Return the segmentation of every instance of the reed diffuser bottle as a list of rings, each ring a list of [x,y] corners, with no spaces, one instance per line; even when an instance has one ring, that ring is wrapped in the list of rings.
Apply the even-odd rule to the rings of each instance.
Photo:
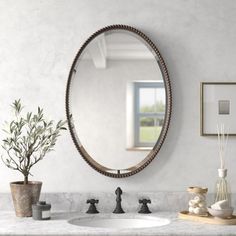
[[[229,207],[231,207],[231,197],[230,186],[227,180],[226,181],[227,174],[227,170],[225,167],[225,161],[226,149],[228,141],[228,134],[225,134],[224,124],[221,124],[219,128],[219,126],[217,126],[218,139],[218,143],[220,160],[220,167],[218,170],[218,175],[219,177],[216,183],[215,188],[215,202],[221,201],[223,200],[227,200],[228,206]]]
[[[227,169],[218,169],[218,173],[219,177],[216,183],[215,190],[215,202],[221,201],[223,200],[227,200],[228,204],[227,208],[228,207],[231,207],[231,197],[230,186],[227,180],[226,181],[227,173]]]

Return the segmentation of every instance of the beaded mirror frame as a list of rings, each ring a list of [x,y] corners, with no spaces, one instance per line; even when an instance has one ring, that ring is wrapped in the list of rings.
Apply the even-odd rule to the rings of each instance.
[[[157,47],[144,33],[137,29],[133,27],[125,25],[111,25],[101,29],[97,31],[89,37],[81,47],[75,57],[71,66],[67,83],[66,90],[66,96],[65,100],[66,108],[66,114],[70,133],[73,141],[77,149],[85,161],[94,169],[100,173],[106,176],[116,178],[122,178],[131,176],[139,172],[149,165],[156,156],[161,148],[166,137],[170,122],[171,117],[172,103],[172,94],[170,81],[168,71],[165,63],[163,58],[160,53]],[[147,156],[140,162],[136,165],[131,167],[124,170],[110,169],[100,164],[93,159],[87,152],[83,146],[80,142],[77,134],[73,124],[72,115],[70,108],[70,99],[71,81],[72,83],[74,69],[78,60],[86,47],[94,38],[103,33],[113,30],[122,30],[134,33],[142,39],[152,49],[155,54],[155,57],[162,73],[165,88],[166,96],[166,105],[164,122],[162,128],[162,130],[158,139],[153,148]]]

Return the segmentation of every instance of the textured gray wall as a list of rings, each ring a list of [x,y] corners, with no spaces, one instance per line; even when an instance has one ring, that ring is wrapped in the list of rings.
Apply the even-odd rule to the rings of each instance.
[[[183,190],[190,185],[203,185],[213,188],[216,177],[219,160],[217,153],[217,143],[215,138],[199,137],[199,87],[200,81],[235,81],[236,49],[235,45],[236,25],[236,1],[207,0],[203,1],[198,0],[122,0],[44,0],[40,1],[24,0],[0,0],[0,123],[9,118],[9,105],[13,99],[21,97],[28,110],[41,105],[50,118],[59,119],[65,117],[64,99],[66,82],[70,66],[77,50],[88,36],[101,27],[112,24],[128,24],[141,30],[149,36],[158,46],[166,62],[171,77],[173,92],[173,112],[171,124],[167,138],[157,158],[144,170],[138,174],[129,178],[121,179],[112,179],[101,175],[89,167],[80,157],[75,148],[68,132],[61,137],[55,151],[47,156],[39,165],[32,170],[34,175],[32,179],[44,181],[43,191],[113,191],[119,184],[124,190],[135,191]],[[235,171],[236,161],[236,150],[235,139],[231,138],[228,145],[227,165],[229,169],[229,180],[231,181],[232,191],[236,191],[236,175]],[[1,164],[0,169],[0,191],[5,192],[9,191],[8,182],[22,178],[19,174],[9,170]]]

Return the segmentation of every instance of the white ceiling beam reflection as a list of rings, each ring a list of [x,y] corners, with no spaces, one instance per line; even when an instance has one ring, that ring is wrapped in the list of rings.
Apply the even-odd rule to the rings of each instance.
[[[83,59],[88,60],[86,59],[90,59],[92,60],[95,67],[95,68],[100,69],[106,69],[107,67],[108,60],[151,60],[155,59],[154,54],[151,50],[146,47],[142,42],[118,42],[106,41],[105,35],[101,34],[91,41],[87,53],[85,54]]]
[[[103,34],[99,36],[98,36],[90,43],[89,48],[89,53],[91,57],[96,68],[105,69],[107,65],[107,48],[104,34]]]
[[[128,43],[126,44],[122,43],[120,44],[112,44],[108,45],[107,50],[107,58],[111,60],[122,60],[120,59],[127,60],[153,60],[154,58],[154,56],[151,51],[147,49],[147,48],[144,44],[138,43]]]

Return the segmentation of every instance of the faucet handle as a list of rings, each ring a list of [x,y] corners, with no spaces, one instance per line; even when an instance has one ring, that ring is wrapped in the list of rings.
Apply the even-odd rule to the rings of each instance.
[[[96,209],[95,203],[96,204],[100,201],[96,199],[88,199],[86,203],[89,204],[90,204],[90,205],[86,213],[91,214],[95,214],[100,212]]]
[[[139,203],[142,204],[146,204],[151,203],[151,200],[149,199],[139,199]]]
[[[96,204],[100,201],[97,199],[88,199],[86,203],[89,204],[89,203],[94,205],[95,204]]]
[[[148,206],[146,205],[151,203],[151,200],[149,199],[139,199],[139,203],[142,204],[140,209],[138,213],[147,214],[151,213],[151,212],[148,207]]]

